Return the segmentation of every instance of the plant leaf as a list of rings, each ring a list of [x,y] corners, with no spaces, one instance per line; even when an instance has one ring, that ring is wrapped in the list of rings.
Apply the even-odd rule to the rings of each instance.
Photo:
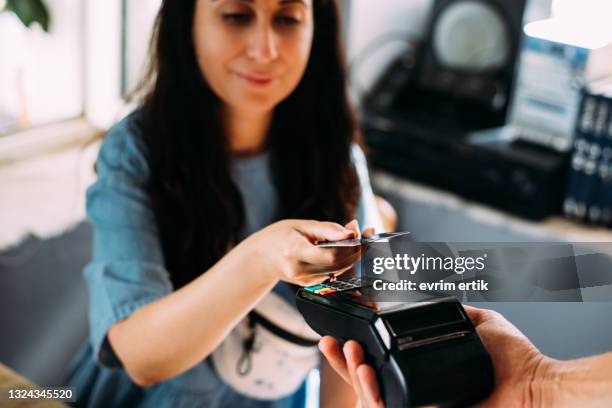
[[[30,27],[34,22],[39,23],[45,32],[49,32],[50,16],[47,6],[40,0],[6,0],[6,9],[14,12],[20,20],[26,27]]]

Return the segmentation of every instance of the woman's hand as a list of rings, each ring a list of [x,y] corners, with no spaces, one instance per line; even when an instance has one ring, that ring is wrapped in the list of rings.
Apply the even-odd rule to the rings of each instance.
[[[239,245],[249,256],[253,257],[253,265],[257,265],[260,270],[271,279],[281,280],[302,286],[307,286],[320,283],[329,278],[330,274],[339,275],[352,267],[361,258],[360,246],[351,247],[323,248],[316,247],[316,243],[320,241],[333,241],[360,237],[359,228],[356,220],[350,222],[344,227],[336,223],[307,220],[284,220],[275,223],[252,235]]]
[[[495,373],[495,387],[491,395],[485,400],[479,403],[478,407],[527,406],[535,405],[533,387],[540,383],[556,362],[540,353],[527,337],[497,312],[465,306],[465,309],[476,328],[493,361]],[[348,340],[342,348],[334,338],[327,336],[320,339],[319,348],[331,365],[353,388],[358,396],[362,407],[384,407],[373,367],[364,363],[363,350],[357,342]]]

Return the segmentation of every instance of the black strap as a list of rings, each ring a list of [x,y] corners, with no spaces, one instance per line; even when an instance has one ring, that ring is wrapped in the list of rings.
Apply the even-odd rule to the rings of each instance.
[[[248,322],[249,334],[243,341],[243,351],[237,362],[236,369],[239,375],[244,376],[248,374],[252,367],[251,353],[253,352],[255,341],[256,332],[255,329],[256,324],[259,324],[275,335],[287,341],[299,346],[308,347],[312,347],[317,345],[318,341],[307,339],[293,334],[276,325],[252,309],[248,316]]]
[[[254,310],[249,313],[249,320],[259,324],[277,336],[287,341],[299,346],[308,347],[312,347],[318,345],[318,340],[313,340],[302,337],[289,332],[282,328],[278,326]]]

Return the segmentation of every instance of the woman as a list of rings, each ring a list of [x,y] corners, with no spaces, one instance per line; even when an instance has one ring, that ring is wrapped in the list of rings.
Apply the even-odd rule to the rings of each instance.
[[[332,0],[164,0],[156,23],[152,62],[142,106],[108,131],[97,160],[98,180],[87,192],[87,213],[94,229],[94,258],[84,271],[90,293],[90,347],[72,376],[80,403],[92,406],[127,405],[162,406],[303,406],[305,372],[300,375],[297,390],[287,388],[286,378],[273,378],[276,371],[299,360],[282,353],[277,367],[257,365],[249,359],[262,349],[279,351],[246,335],[245,317],[256,306],[277,295],[274,305],[291,305],[295,287],[319,283],[350,268],[360,257],[355,249],[325,249],[315,246],[316,241],[345,239],[360,234],[357,219],[365,226],[381,226],[369,182],[363,154],[355,142],[356,129],[347,98],[336,2]],[[354,393],[325,362],[322,366],[322,404],[354,407]],[[244,334],[244,356],[232,352],[228,342]],[[255,384],[242,385],[240,375],[259,369]],[[291,306],[285,313],[287,324],[304,324]],[[238,361],[239,376],[225,367],[225,361]],[[267,393],[252,390],[267,385]],[[214,359],[220,349],[225,355]]]

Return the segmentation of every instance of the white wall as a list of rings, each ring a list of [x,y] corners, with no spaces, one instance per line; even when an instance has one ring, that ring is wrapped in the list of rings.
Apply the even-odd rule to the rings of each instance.
[[[38,24],[26,29],[14,14],[5,12],[0,13],[0,111],[13,117],[21,116],[23,126],[44,124],[81,115],[83,111],[83,41],[84,34],[83,23],[83,3],[71,0],[46,0],[51,16],[50,33],[45,33]]]
[[[387,64],[405,48],[406,44],[400,40],[388,41],[364,55],[364,50],[387,33],[392,31],[397,33],[399,38],[403,32],[407,39],[416,36],[420,36],[424,32],[427,16],[433,4],[432,0],[351,0],[350,9],[349,24],[347,28],[347,39],[348,59],[349,63],[359,56],[360,62],[353,67],[352,77],[353,89],[357,92],[370,88]]]

